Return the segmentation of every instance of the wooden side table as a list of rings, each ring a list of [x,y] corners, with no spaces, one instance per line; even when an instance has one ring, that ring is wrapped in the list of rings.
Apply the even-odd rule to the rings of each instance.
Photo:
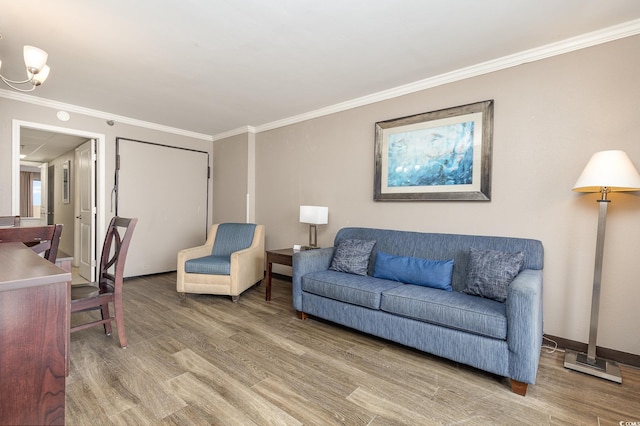
[[[288,266],[292,266],[292,259],[294,252],[293,248],[289,248],[285,249],[267,250],[266,253],[267,269],[266,278],[266,289],[265,300],[270,302],[271,298],[271,291],[272,269],[272,264],[274,263]]]

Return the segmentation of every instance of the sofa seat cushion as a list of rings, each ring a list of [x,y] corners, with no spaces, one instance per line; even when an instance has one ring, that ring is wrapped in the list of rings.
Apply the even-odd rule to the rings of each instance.
[[[206,274],[213,275],[230,275],[230,256],[219,256],[211,255],[209,256],[187,260],[185,263],[185,272],[188,273]]]
[[[449,292],[422,286],[407,284],[384,291],[381,298],[380,309],[393,314],[448,327],[484,336],[505,340],[507,335],[507,324],[505,304],[489,299],[468,295],[455,291]]]
[[[379,279],[368,276],[355,275],[331,270],[326,270],[307,274],[302,277],[301,289],[306,292],[351,304],[365,307],[376,310],[380,309],[381,293],[385,291],[404,284],[397,282],[383,279]]]

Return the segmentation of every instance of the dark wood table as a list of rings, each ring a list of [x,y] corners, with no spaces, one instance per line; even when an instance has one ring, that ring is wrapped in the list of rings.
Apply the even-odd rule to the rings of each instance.
[[[0,343],[0,424],[65,424],[65,383],[68,364],[70,305],[69,296],[71,275],[38,255],[21,243],[0,243]]]
[[[283,265],[288,266],[292,266],[292,258],[295,251],[291,248],[284,249],[268,250],[266,252],[267,271],[266,276],[266,289],[265,300],[270,302],[271,298],[271,291],[272,269],[272,264],[274,263]]]

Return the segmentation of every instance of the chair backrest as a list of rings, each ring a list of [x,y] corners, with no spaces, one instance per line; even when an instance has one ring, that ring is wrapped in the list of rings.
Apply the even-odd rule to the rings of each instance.
[[[20,225],[20,216],[0,216],[0,227],[19,227]]]
[[[0,228],[0,243],[7,242],[21,242],[30,247],[36,253],[44,253],[44,258],[55,264],[57,257],[59,242],[63,227],[62,223],[61,224],[51,225],[31,227],[20,227]]]
[[[122,284],[126,258],[133,232],[138,220],[137,218],[131,218],[113,217],[107,230],[102,250],[98,280],[101,293],[107,291],[119,291]]]
[[[246,223],[224,223],[219,225],[216,232],[215,239],[211,254],[219,256],[229,256],[234,252],[250,247],[253,242],[256,224]]]

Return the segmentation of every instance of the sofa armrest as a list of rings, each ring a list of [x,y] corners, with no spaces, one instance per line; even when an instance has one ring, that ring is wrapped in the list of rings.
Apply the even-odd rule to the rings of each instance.
[[[297,311],[302,311],[302,295],[301,282],[302,278],[305,274],[328,269],[331,263],[334,251],[333,247],[300,251],[294,253],[293,258],[292,275],[292,284],[293,306]]]
[[[506,303],[506,310],[508,330],[507,335],[507,342],[509,349],[509,366],[510,378],[525,383],[534,384],[538,367],[542,342],[543,326],[542,291],[543,271],[538,270],[527,269],[520,272],[509,286]]]

